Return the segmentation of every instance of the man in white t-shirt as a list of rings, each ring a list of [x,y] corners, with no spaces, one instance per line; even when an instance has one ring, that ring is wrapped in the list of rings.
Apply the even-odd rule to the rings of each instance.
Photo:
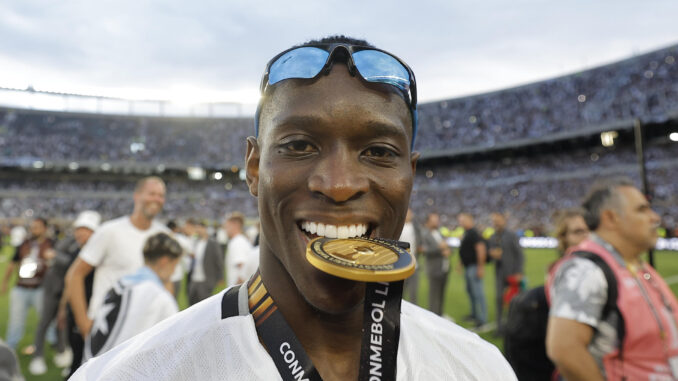
[[[146,177],[137,183],[134,193],[134,209],[131,215],[117,218],[104,223],[92,236],[69,269],[66,278],[68,297],[79,331],[84,337],[88,335],[98,308],[101,304],[107,291],[123,276],[133,273],[144,265],[142,250],[144,243],[149,236],[159,232],[169,232],[168,228],[153,219],[162,211],[165,200],[166,187],[163,180],[158,177]],[[95,269],[92,296],[88,307],[85,297],[84,278]]]
[[[97,311],[92,328],[85,345],[85,360],[104,353],[118,344],[147,329],[179,311],[177,304],[173,296],[165,287],[182,255],[183,249],[177,241],[165,233],[157,233],[147,239],[143,249],[144,266],[132,274],[124,276],[107,292],[103,304]]]
[[[226,220],[224,224],[224,229],[229,239],[227,246],[226,259],[227,277],[227,285],[231,286],[245,282],[256,270],[258,266],[258,256],[255,255],[252,244],[244,234],[243,230],[244,222],[244,217],[239,213],[232,213]]]
[[[320,270],[307,261],[305,254],[310,239],[365,236],[393,240],[400,236],[410,198],[418,154],[412,150],[416,128],[416,87],[413,74],[401,60],[360,40],[337,36],[300,45],[276,56],[267,66],[262,83],[262,98],[255,118],[257,137],[247,138],[246,179],[251,194],[257,198],[261,222],[259,271],[244,285],[228,289],[170,318],[81,367],[72,380],[163,381],[196,380],[378,380],[515,381],[516,377],[498,349],[465,329],[409,303],[400,301],[398,281],[391,285],[368,283],[336,277]]]

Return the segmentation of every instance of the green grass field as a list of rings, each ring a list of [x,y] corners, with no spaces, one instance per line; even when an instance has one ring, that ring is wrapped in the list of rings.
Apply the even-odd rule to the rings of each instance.
[[[459,323],[462,317],[469,313],[469,302],[466,293],[462,275],[453,269],[448,280],[445,303],[445,313]],[[553,250],[526,250],[526,271],[529,287],[533,287],[543,284],[545,272],[549,264],[555,260],[557,253]],[[54,352],[48,344],[45,350],[46,360],[50,368],[47,374],[38,377],[30,375],[27,370],[30,357],[19,354],[22,370],[27,381],[47,381],[60,380],[60,370],[53,366],[52,357]],[[655,256],[655,264],[659,271],[665,278],[678,276],[678,252],[657,252]],[[485,288],[488,304],[489,318],[492,322],[495,316],[494,299],[494,269],[491,265],[485,275]],[[32,343],[38,317],[32,312],[28,319],[25,337],[19,345],[19,350]],[[5,337],[8,315],[9,296],[0,294],[0,333]],[[423,307],[427,307],[428,283],[423,271],[421,272],[418,303]],[[0,256],[0,274],[3,274],[10,254],[9,250],[3,250]],[[495,337],[491,331],[480,336],[502,348],[501,339]],[[187,307],[186,296],[182,293],[179,297],[179,304],[182,309]],[[674,293],[678,293],[678,282],[670,286]],[[451,261],[456,264],[456,258]],[[422,268],[426,264],[420,263]]]

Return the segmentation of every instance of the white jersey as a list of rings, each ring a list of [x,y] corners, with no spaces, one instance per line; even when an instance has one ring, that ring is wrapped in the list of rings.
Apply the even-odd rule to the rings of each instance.
[[[241,282],[237,280],[247,280],[256,270],[258,266],[253,264],[258,263],[257,258],[253,254],[253,247],[249,240],[243,234],[239,234],[228,241],[226,260],[226,277],[228,286],[232,286]]]
[[[272,359],[259,341],[252,315],[248,314],[222,319],[222,301],[225,291],[215,295],[170,318],[99,357],[92,359],[82,366],[71,379],[75,381],[94,380],[139,381],[161,380],[167,381],[199,380],[203,381],[282,380]],[[423,309],[403,301],[401,313],[400,338],[397,357],[397,381],[426,380],[516,381],[514,373],[498,349],[472,333]]]
[[[142,332],[179,311],[177,304],[174,298],[164,287],[157,275],[149,268],[144,266],[135,273],[124,277],[107,293],[103,304],[97,311],[90,334],[87,338],[85,345],[84,358],[86,360],[94,356],[100,355],[112,348],[137,334]]]
[[[95,317],[96,311],[101,304],[105,295],[121,277],[133,273],[143,266],[144,262],[142,250],[146,240],[150,236],[160,232],[170,233],[169,229],[155,220],[147,230],[139,230],[131,222],[129,216],[124,216],[106,222],[97,229],[79,253],[79,258],[95,268],[92,295],[88,309],[88,315],[91,320]]]
[[[414,224],[411,222],[406,222],[403,227],[399,240],[410,243],[410,253],[416,257],[417,251],[417,243]]]
[[[179,243],[183,250],[182,256],[180,261],[176,266],[174,271],[169,281],[175,282],[179,282],[183,280],[185,273],[189,270],[191,261],[190,256],[193,250],[192,246],[193,246],[192,238],[190,238],[183,234],[178,233],[174,233],[173,238]]]

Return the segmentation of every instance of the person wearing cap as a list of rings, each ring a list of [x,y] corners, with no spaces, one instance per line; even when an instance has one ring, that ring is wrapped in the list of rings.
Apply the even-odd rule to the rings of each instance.
[[[400,281],[391,288],[385,284],[351,280],[326,273],[307,260],[307,244],[314,239],[378,238],[395,241],[400,235],[408,208],[418,154],[413,151],[416,122],[416,86],[413,72],[402,60],[361,40],[338,36],[302,44],[281,53],[268,63],[262,82],[262,96],[255,119],[255,136],[247,138],[246,179],[251,194],[257,198],[261,224],[259,271],[247,282],[213,296],[90,361],[75,374],[73,380],[265,380],[516,380],[515,376],[498,349],[467,330],[408,302],[402,302],[398,292]],[[391,251],[397,256],[408,253],[400,245]],[[376,287],[381,296],[370,293],[370,303],[366,291]]]
[[[76,257],[81,248],[97,228],[101,220],[99,213],[92,211],[83,211],[77,217],[73,224],[73,234],[66,237],[55,244],[55,256],[51,265],[46,272],[43,282],[44,289],[42,314],[39,321],[34,340],[35,351],[28,368],[29,372],[33,375],[40,375],[46,373],[47,367],[44,357],[44,346],[45,338],[48,328],[57,316],[60,305],[65,309],[64,286],[64,280],[67,270]],[[57,352],[53,359],[56,366],[62,368],[70,366],[73,360],[73,350],[66,344],[68,333],[67,327],[61,323],[57,327]]]

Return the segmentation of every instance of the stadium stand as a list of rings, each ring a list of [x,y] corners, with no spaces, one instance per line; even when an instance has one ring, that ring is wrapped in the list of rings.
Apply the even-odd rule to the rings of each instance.
[[[566,76],[497,92],[435,102],[420,105],[420,129],[416,149],[422,152],[412,199],[413,207],[419,216],[434,210],[453,226],[454,215],[463,210],[475,214],[483,225],[491,212],[501,210],[511,212],[513,227],[548,233],[551,214],[555,209],[576,205],[592,181],[602,175],[625,174],[641,183],[633,136],[634,122],[641,123],[646,137],[645,157],[654,206],[662,216],[670,233],[678,227],[678,182],[677,143],[670,142],[667,133],[678,130],[678,51],[677,45],[619,62]],[[70,113],[16,109],[0,109],[0,219],[37,215],[69,219],[85,208],[99,210],[106,219],[127,213],[131,208],[129,197],[135,180],[146,174],[158,174],[168,180],[168,199],[164,213],[167,218],[195,217],[216,220],[234,209],[256,216],[256,200],[250,196],[238,172],[243,163],[246,136],[252,135],[252,118],[178,118]],[[189,166],[206,170],[207,178],[194,181],[185,176]],[[600,132],[614,131],[618,136],[611,147],[601,146]],[[223,178],[215,179],[208,175],[223,170]]]

